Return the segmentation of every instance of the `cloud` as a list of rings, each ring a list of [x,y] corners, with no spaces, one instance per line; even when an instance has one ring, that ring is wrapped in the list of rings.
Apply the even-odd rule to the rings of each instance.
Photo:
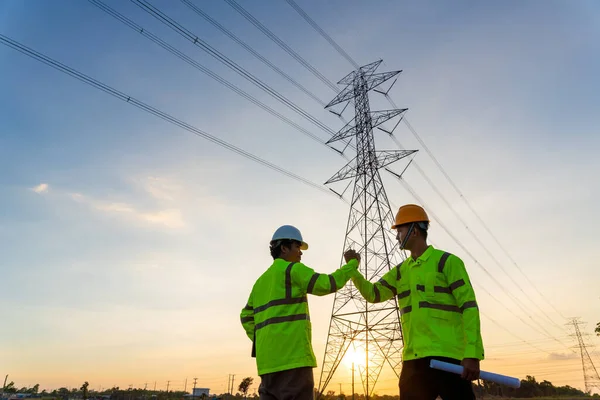
[[[48,192],[49,186],[47,183],[42,183],[30,189],[36,193],[40,194]]]
[[[112,202],[105,203],[101,202],[94,202],[94,207],[101,211],[121,213],[135,213],[137,212],[134,207],[126,203]]]
[[[575,353],[551,353],[548,357],[549,360],[566,360],[577,359],[579,356]]]
[[[93,209],[108,214],[119,214],[128,216],[136,220],[145,222],[150,224],[161,225],[174,229],[180,229],[186,226],[180,210],[174,208],[155,211],[143,211],[128,203],[120,202],[115,202],[99,200],[79,193],[68,193],[72,200],[89,206]]]
[[[185,223],[182,217],[180,210],[176,209],[169,209],[151,213],[140,213],[136,216],[148,222],[152,223],[161,224],[171,228],[177,229],[185,227]]]
[[[144,190],[156,199],[170,201],[174,201],[176,197],[180,194],[182,187],[178,185],[171,181],[164,178],[149,176],[140,182]]]

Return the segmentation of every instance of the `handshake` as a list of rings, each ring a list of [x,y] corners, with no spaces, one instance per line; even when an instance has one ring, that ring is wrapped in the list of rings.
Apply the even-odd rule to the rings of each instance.
[[[353,259],[356,259],[360,264],[361,258],[361,257],[359,253],[358,254],[355,250],[349,249],[351,250],[347,250],[344,254],[344,256],[346,263]]]

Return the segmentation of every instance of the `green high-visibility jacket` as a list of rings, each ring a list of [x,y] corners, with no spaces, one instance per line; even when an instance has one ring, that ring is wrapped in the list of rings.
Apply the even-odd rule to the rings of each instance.
[[[460,360],[467,358],[485,359],[480,327],[480,317],[475,294],[463,262],[460,257],[429,247],[416,261],[409,257],[402,263],[389,271],[376,283],[369,282],[359,273],[355,274],[352,279],[356,287],[368,302],[375,303],[386,301],[396,296],[401,316],[401,323],[404,342],[403,361],[433,356],[449,357]]]
[[[316,367],[316,360],[312,347],[311,325],[307,300],[307,293],[320,296],[333,293],[342,288],[356,271],[359,264],[357,260],[352,260],[329,275],[317,273],[312,269],[301,263],[291,263],[282,259],[276,259],[268,270],[261,275],[253,287],[246,306],[241,311],[241,322],[247,335],[253,342],[253,356],[255,356],[259,375],[302,367]]]

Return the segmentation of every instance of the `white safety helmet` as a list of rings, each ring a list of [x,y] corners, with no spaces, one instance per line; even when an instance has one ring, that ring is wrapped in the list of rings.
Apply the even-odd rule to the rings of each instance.
[[[279,240],[284,240],[286,239],[301,242],[301,250],[308,250],[308,243],[304,242],[300,231],[296,227],[289,225],[283,225],[277,229],[273,235],[271,242],[272,243]]]

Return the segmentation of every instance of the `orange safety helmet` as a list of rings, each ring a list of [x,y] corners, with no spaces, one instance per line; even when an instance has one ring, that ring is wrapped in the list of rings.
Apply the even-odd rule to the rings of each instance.
[[[417,205],[412,204],[408,204],[400,207],[396,215],[395,222],[391,229],[395,229],[398,227],[405,224],[412,223],[425,222],[429,223],[429,219],[427,214],[423,208]]]

